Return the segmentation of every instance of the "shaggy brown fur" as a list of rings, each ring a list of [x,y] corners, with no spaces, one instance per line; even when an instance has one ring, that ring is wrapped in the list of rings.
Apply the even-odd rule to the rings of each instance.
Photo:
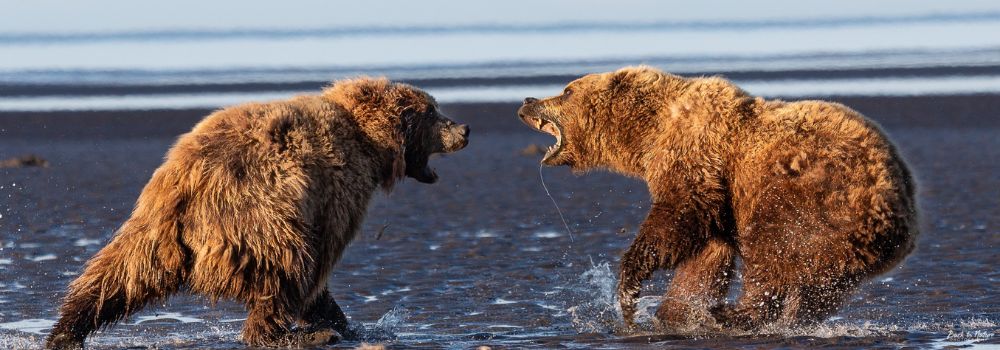
[[[142,192],[132,214],[109,243],[88,262],[82,275],[70,284],[59,319],[48,340],[48,348],[79,348],[87,335],[137,311],[152,301],[164,299],[183,287],[214,300],[224,298],[242,301],[249,313],[242,334],[244,342],[256,346],[302,345],[337,337],[330,329],[347,332],[347,319],[327,290],[327,276],[361,225],[372,194],[380,187],[387,191],[405,174],[422,182],[434,182],[437,176],[426,166],[430,153],[457,151],[467,145],[468,126],[457,125],[440,114],[432,97],[413,87],[380,79],[363,78],[337,82],[320,95],[302,96],[285,101],[246,104],[214,112],[177,141]]]
[[[725,325],[750,330],[777,320],[790,325],[817,322],[829,317],[860,282],[895,266],[913,249],[918,228],[912,176],[893,146],[872,122],[841,104],[819,101],[786,102],[752,97],[728,81],[718,78],[686,79],[646,67],[630,67],[609,73],[589,75],[570,83],[562,95],[540,100],[528,98],[518,114],[528,125],[557,137],[557,142],[542,159],[545,165],[570,165],[576,172],[600,167],[647,181],[653,205],[633,244],[624,254],[617,293],[627,325],[631,328],[641,284],[655,269],[676,269],[664,302],[656,314],[662,325],[677,331],[715,324],[713,317]],[[743,290],[735,306],[724,305],[736,258],[743,259]]]

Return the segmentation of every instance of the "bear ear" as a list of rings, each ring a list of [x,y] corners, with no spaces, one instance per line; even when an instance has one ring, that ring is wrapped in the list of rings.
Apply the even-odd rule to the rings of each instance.
[[[661,85],[666,82],[666,75],[658,69],[649,66],[641,65],[639,66],[625,67],[613,73],[611,80],[611,86],[612,90],[619,90],[624,88],[628,88],[640,90],[647,90]]]
[[[625,85],[626,79],[625,74],[619,70],[620,71],[613,72],[610,77],[608,81],[608,86],[611,91],[619,91]]]
[[[293,114],[285,114],[270,119],[262,130],[262,134],[260,138],[265,144],[269,144],[280,152],[285,152],[290,148],[294,148],[299,135],[294,130],[299,127],[302,122],[299,117]]]

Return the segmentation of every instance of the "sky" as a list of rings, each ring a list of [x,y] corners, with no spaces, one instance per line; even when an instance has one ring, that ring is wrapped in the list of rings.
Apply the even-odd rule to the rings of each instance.
[[[438,0],[420,1],[249,1],[227,0],[211,1],[195,0],[153,1],[111,0],[69,1],[59,0],[34,0],[28,1],[4,0],[0,3],[0,33],[59,33],[183,29],[312,28],[321,27],[368,26],[457,25],[475,23],[496,23],[513,24],[576,21],[720,21],[801,18],[823,18],[891,15],[895,16],[940,13],[1000,12],[1000,2],[993,0],[877,0],[805,1],[771,0],[749,1],[621,1],[569,0],[442,1]]]

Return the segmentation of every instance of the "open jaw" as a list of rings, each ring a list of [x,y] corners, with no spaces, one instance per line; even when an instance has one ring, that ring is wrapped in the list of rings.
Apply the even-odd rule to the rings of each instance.
[[[526,116],[522,116],[522,120],[531,127],[537,130],[551,135],[555,137],[556,141],[553,145],[548,147],[542,161],[544,163],[557,156],[562,149],[563,144],[562,135],[562,129],[560,125],[554,121],[543,117]]]
[[[429,154],[428,156],[406,162],[406,175],[422,183],[434,183],[438,180],[438,176],[434,170],[428,165],[429,159]]]

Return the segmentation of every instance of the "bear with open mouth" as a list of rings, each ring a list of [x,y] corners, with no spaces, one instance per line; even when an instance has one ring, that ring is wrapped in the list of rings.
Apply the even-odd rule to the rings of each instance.
[[[120,227],[110,242],[86,263],[83,273],[70,284],[59,318],[47,340],[47,348],[80,348],[88,335],[138,311],[150,302],[162,300],[182,289],[214,299],[232,299],[243,303],[249,312],[242,331],[243,342],[256,347],[321,345],[348,334],[348,320],[327,289],[327,280],[332,268],[361,227],[370,199],[379,188],[388,191],[406,175],[424,183],[434,183],[439,177],[427,164],[431,154],[459,151],[468,144],[469,126],[456,124],[441,113],[434,98],[415,87],[382,79],[360,78],[336,82],[318,95],[299,96],[285,101],[245,104],[213,112],[177,141],[143,190],[129,219]]]
[[[860,283],[899,264],[913,249],[918,230],[913,177],[893,145],[873,122],[841,104],[821,101],[786,102],[753,97],[728,81],[716,77],[687,79],[641,65],[603,74],[590,74],[568,84],[562,94],[544,99],[526,98],[517,114],[525,124],[556,139],[542,159],[543,165],[567,165],[577,172],[602,168],[646,181],[653,204],[635,239],[622,258],[617,293],[627,328],[632,328],[641,285],[656,269],[675,269],[670,285],[656,316],[659,327],[676,331],[711,329],[755,330],[766,324],[809,325],[828,318]],[[735,304],[725,303],[738,260],[742,261],[742,290]]]

